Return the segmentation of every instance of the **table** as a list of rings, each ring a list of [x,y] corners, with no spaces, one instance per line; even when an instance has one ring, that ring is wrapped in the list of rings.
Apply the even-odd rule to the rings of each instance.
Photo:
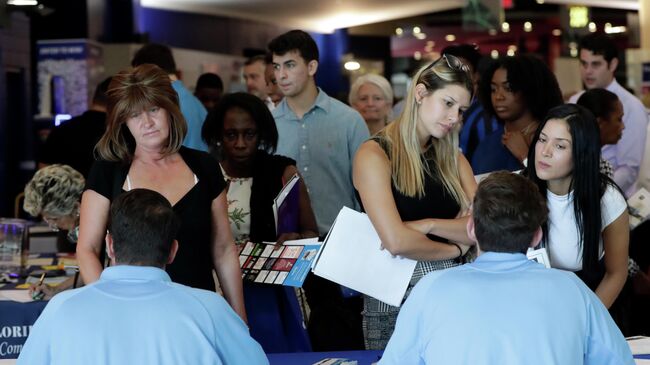
[[[29,295],[26,289],[16,290],[17,284],[21,284],[25,282],[24,278],[17,283],[4,284],[0,289],[0,360],[16,359],[19,354],[32,326],[45,308],[47,301],[30,301]],[[35,269],[40,269],[43,264],[50,265],[55,262],[62,262],[61,260],[71,260],[69,255],[43,254],[39,254],[28,259],[28,272]]]
[[[359,365],[370,365],[377,362],[380,358],[383,351],[377,350],[369,350],[367,351],[352,351],[330,352],[316,352],[294,353],[288,353],[268,354],[267,356],[271,365],[310,365],[327,358],[343,358],[357,361]]]
[[[353,351],[331,352],[288,353],[267,354],[270,364],[271,365],[310,365],[327,358],[343,358],[358,361],[358,365],[370,365],[377,362],[381,357],[383,351],[377,350],[370,350],[368,351]],[[641,354],[639,355],[634,355],[634,359],[650,359],[650,354]]]
[[[46,301],[36,301],[27,303],[23,303],[4,300],[0,302],[0,359],[13,359],[17,358],[27,337],[32,326],[45,307],[47,303]]]

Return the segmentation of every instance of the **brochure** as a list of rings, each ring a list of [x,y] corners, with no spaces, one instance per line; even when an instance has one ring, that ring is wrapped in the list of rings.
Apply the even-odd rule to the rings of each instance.
[[[287,241],[282,245],[278,246],[273,242],[254,243],[248,242],[242,246],[238,256],[243,280],[266,284],[281,285],[296,287],[301,287],[310,269],[312,263],[320,247],[317,238]]]

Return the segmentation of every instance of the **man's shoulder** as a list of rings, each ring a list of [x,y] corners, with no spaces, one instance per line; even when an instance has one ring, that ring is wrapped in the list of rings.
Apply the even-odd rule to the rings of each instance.
[[[64,291],[54,296],[48,303],[45,310],[51,313],[55,313],[62,309],[64,309],[71,306],[68,304],[72,302],[76,303],[86,301],[88,300],[87,292],[92,288],[93,284],[92,284],[79,288]]]
[[[584,95],[585,90],[582,90],[574,94],[570,97],[568,102],[571,103],[577,103],[578,100],[583,93]]]
[[[184,297],[188,300],[195,300],[208,310],[209,314],[216,314],[209,309],[229,307],[226,301],[219,295],[216,292],[187,286],[182,284],[171,282],[169,285],[179,297]]]
[[[328,100],[331,114],[333,114],[332,119],[342,122],[349,122],[349,119],[352,118],[361,122],[365,123],[362,117],[359,112],[348,105],[337,99],[327,95]],[[348,120],[344,120],[340,117],[342,116]]]

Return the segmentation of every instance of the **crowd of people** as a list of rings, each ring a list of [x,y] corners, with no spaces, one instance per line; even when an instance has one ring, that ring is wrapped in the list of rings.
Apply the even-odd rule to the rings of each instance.
[[[78,118],[103,120],[103,128],[72,121],[52,133],[38,171],[26,188],[25,210],[66,231],[75,246],[84,288],[55,292],[45,286],[31,288],[53,297],[31,332],[18,361],[25,364],[211,363],[267,363],[264,353],[373,349],[386,351],[379,364],[428,363],[463,364],[523,363],[633,364],[632,356],[623,336],[650,331],[636,316],[650,292],[648,259],[628,257],[639,236],[630,233],[627,199],[637,190],[649,116],[640,101],[615,81],[618,55],[611,39],[597,33],[580,41],[580,69],[586,89],[565,103],[556,78],[547,64],[532,54],[484,61],[475,45],[448,46],[438,59],[425,62],[417,71],[396,113],[391,84],[381,75],[362,75],[352,83],[347,104],[327,95],[314,81],[319,65],[319,49],[309,33],[294,29],[271,40],[268,54],[252,57],[242,67],[247,92],[226,93],[218,74],[201,74],[193,95],[178,78],[171,49],[161,44],[146,44],[135,55],[131,66],[99,85],[90,111]],[[325,237],[343,206],[366,212],[388,253],[418,261],[401,307],[395,307],[309,273],[305,281],[303,319],[288,314],[298,306],[297,292],[290,288],[242,281],[237,247],[245,243]],[[276,232],[272,207],[275,196],[294,175],[299,175],[299,223],[295,232]],[[551,269],[525,258],[529,248],[547,251]],[[89,143],[73,147],[70,138],[82,138]],[[489,175],[477,184],[479,174]]]

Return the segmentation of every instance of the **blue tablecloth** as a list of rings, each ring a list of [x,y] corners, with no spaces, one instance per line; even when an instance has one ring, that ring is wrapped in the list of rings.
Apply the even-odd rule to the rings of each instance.
[[[39,301],[24,303],[9,301],[0,301],[0,359],[16,359],[19,354],[32,326],[47,304],[47,301]]]
[[[377,362],[380,358],[383,352],[384,351],[372,350],[367,351],[353,351],[331,352],[317,352],[274,354],[267,354],[268,358],[271,365],[310,365],[327,358],[341,358],[358,361],[358,365],[370,365]]]

